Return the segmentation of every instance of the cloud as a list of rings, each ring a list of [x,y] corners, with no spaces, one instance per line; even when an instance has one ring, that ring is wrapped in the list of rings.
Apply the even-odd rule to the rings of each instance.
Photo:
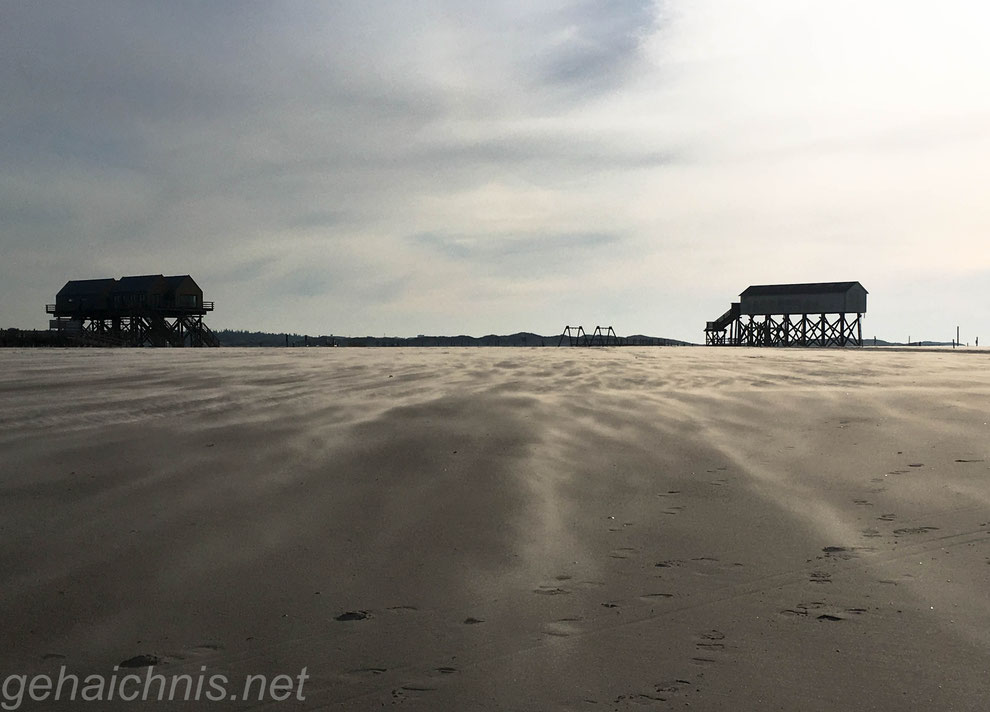
[[[445,257],[469,263],[478,273],[494,274],[508,283],[522,279],[535,279],[569,270],[581,270],[603,258],[606,250],[620,241],[620,236],[598,233],[520,235],[485,235],[481,236],[461,235],[457,236],[422,233],[412,236],[411,240]]]

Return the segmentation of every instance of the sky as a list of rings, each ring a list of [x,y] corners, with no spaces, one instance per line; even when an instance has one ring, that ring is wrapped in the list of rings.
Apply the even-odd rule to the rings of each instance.
[[[863,336],[894,340],[982,337],[990,347],[990,59],[990,6],[982,1],[844,0],[611,0],[234,1],[11,0],[0,4],[0,327],[46,328],[44,307],[67,280],[143,274],[191,274],[217,306],[206,322],[212,327],[308,334],[369,335],[559,333],[568,324],[703,342],[703,327],[751,284],[860,280],[870,293]]]

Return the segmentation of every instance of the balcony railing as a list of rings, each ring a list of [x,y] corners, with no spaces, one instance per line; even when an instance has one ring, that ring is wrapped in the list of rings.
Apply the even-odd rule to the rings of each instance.
[[[156,304],[151,306],[152,310],[162,309],[188,311],[214,311],[214,301],[202,301],[200,305],[168,305]],[[113,313],[128,313],[137,309],[147,309],[147,305],[128,303],[124,304],[116,303],[97,309],[98,312]],[[77,314],[88,311],[73,303],[67,307],[63,306],[62,312]],[[57,304],[46,304],[46,314],[57,314]]]

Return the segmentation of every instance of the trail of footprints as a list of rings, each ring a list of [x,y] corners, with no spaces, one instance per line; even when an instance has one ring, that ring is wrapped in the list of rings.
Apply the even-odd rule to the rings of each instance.
[[[634,709],[667,707],[675,702],[678,706],[691,704],[686,700],[694,693],[701,693],[705,672],[696,672],[653,684],[650,689],[618,695],[610,701],[614,709]],[[695,652],[689,661],[692,666],[706,668],[718,664],[722,655],[726,648],[726,634],[719,630],[711,629],[698,632],[693,639]],[[586,702],[594,704],[599,700],[585,699]]]
[[[724,564],[715,557],[703,556],[685,560],[665,560],[658,562],[653,566],[660,569],[686,567],[692,574],[705,576],[712,575],[716,573],[738,571],[743,565],[738,563]],[[605,582],[589,580],[574,581],[570,575],[563,574],[555,577],[551,582],[540,584],[531,591],[534,595],[553,597],[564,597],[585,589],[591,589],[605,586]],[[655,604],[675,597],[675,593],[665,590],[654,590],[645,592],[630,598],[600,600],[598,605],[604,609],[619,609],[626,605]],[[586,619],[580,616],[553,619],[543,627],[543,632],[549,636],[564,637],[580,632],[578,624]],[[609,555],[613,558],[634,558],[639,552],[629,546],[616,550],[622,556]]]
[[[659,704],[672,703],[678,699],[688,697],[691,692],[701,692],[697,683],[685,678],[676,678],[671,680],[663,681],[655,684],[647,691],[619,695],[610,701],[613,709],[641,709],[645,707],[655,707]],[[585,702],[592,704],[599,704],[598,700],[586,699]]]
[[[780,611],[780,616],[815,620],[823,622],[838,622],[847,620],[867,613],[868,609],[864,607],[843,607],[830,604],[823,600],[812,600],[799,603],[792,607]],[[859,547],[825,546],[816,560],[825,563],[839,561],[846,561],[859,557],[859,552],[866,551],[873,551],[874,547]],[[808,572],[808,584],[830,584],[833,576],[827,571],[818,568]],[[815,560],[808,559],[809,563]]]
[[[586,699],[588,703],[611,703],[615,709],[639,708],[669,703],[689,696],[693,692],[699,692],[704,673],[698,673],[692,681],[692,674],[656,683],[649,689],[620,695],[611,700]],[[780,616],[826,623],[837,623],[854,619],[869,612],[866,607],[838,606],[814,597],[779,612]],[[726,650],[726,634],[716,629],[698,632],[693,639],[694,651],[688,662],[698,668],[716,665]],[[739,569],[743,565],[738,563],[724,564],[714,557],[701,556],[688,559],[665,559],[653,563],[660,576],[665,569],[684,569],[696,575],[710,575]],[[575,581],[569,574],[560,574],[551,581],[537,585],[531,592],[539,596],[566,598],[579,591],[604,586],[602,581]],[[425,679],[404,684],[392,690],[393,702],[400,702],[438,689],[439,678],[457,673],[457,668],[443,666],[432,669]],[[550,638],[575,636],[587,631],[596,614],[590,620],[585,615],[571,614],[554,618],[542,627],[542,633]],[[644,592],[630,599],[604,600],[599,602],[601,615],[630,603],[634,605],[655,604],[676,596],[668,591]],[[848,560],[857,557],[861,551],[871,551],[872,547],[825,546],[817,558],[823,563]],[[632,546],[617,546],[608,553],[609,558],[621,561],[638,559],[642,553]],[[823,586],[832,582],[832,574],[820,566],[808,571],[808,583]],[[938,530],[930,525],[887,530],[895,536],[915,535]],[[386,668],[368,667],[348,672],[352,674],[376,676],[387,672]],[[360,620],[369,615],[365,610],[344,613],[337,620]],[[615,522],[612,517],[608,532],[623,532],[635,522]],[[896,520],[895,513],[880,513],[876,520],[888,524]],[[868,528],[861,532],[864,537],[875,538],[882,536],[880,529]],[[672,505],[661,511],[667,515],[675,515],[685,508],[680,505]],[[854,499],[855,506],[866,508],[875,506],[868,499]],[[656,495],[662,498],[673,498],[682,493],[676,489]],[[462,622],[468,625],[485,623],[482,619],[470,617]],[[905,474],[913,470],[894,470],[887,474],[895,475]],[[709,484],[722,487],[727,480],[717,479]],[[873,482],[884,482],[883,478],[874,478]],[[913,468],[921,467],[921,463],[909,465]],[[409,606],[395,609],[414,610]]]
[[[925,467],[924,463],[916,462],[907,464],[907,469],[892,469],[882,476],[872,477],[870,481],[876,484],[884,484],[889,482],[888,476],[897,476],[915,473],[920,469]],[[940,527],[922,525],[921,526],[905,527],[894,529],[890,532],[893,536],[898,537],[922,534],[933,531],[937,531]],[[878,538],[884,535],[877,527],[867,527],[860,532],[864,538]],[[896,513],[882,513],[877,517],[877,521],[887,523],[895,521]],[[953,463],[960,464],[983,463],[983,459],[956,458]],[[874,506],[866,499],[853,499],[854,504],[861,506]],[[887,487],[875,487],[869,491],[877,493],[885,491]]]
[[[715,654],[722,652],[725,648],[724,640],[726,635],[718,630],[714,629],[697,634],[696,638],[695,647],[699,654],[691,659],[694,664],[708,665],[717,662]]]
[[[453,666],[443,665],[432,668],[424,673],[420,678],[407,682],[392,689],[390,693],[392,704],[399,704],[406,701],[410,701],[424,694],[439,690],[440,679],[445,676],[456,674],[459,670]],[[346,675],[359,678],[380,676],[389,672],[388,668],[381,666],[368,666],[345,671]],[[368,620],[374,617],[371,612],[363,610],[357,611],[346,611],[335,617],[336,621],[343,623],[351,623]],[[394,614],[414,613],[419,610],[414,606],[403,605],[389,607],[385,611]],[[465,625],[476,625],[484,623],[483,619],[472,617],[468,617],[461,622]]]
[[[635,709],[665,707],[675,702],[681,703],[693,692],[698,692],[705,673],[697,673],[657,682],[651,688],[619,695],[611,699],[585,699],[585,703],[607,705],[613,709]],[[739,563],[724,563],[712,556],[700,556],[686,559],[665,559],[654,562],[657,578],[669,577],[676,579],[678,575],[696,575],[707,576],[737,572],[744,566]],[[725,633],[712,629],[697,633],[693,640],[693,650],[686,662],[692,666],[705,668],[717,664],[726,647]],[[542,631],[548,637],[569,637],[587,632],[599,615],[592,615],[590,619],[581,615],[566,615],[552,620],[543,626]],[[647,604],[653,605],[675,598],[675,593],[657,589],[626,599],[600,601],[601,615],[609,615],[609,611],[618,612],[625,604],[641,607]],[[569,575],[559,575],[552,581],[538,585],[533,591],[538,596],[565,596],[581,589],[604,585],[604,582],[586,581],[574,582]],[[641,552],[634,547],[623,546],[612,549],[608,554],[609,558],[619,560],[633,560],[641,558]],[[671,515],[681,511],[681,507],[674,505],[662,512]],[[658,497],[674,497],[681,492],[671,489]],[[620,527],[610,527],[609,532],[621,531]],[[715,481],[712,485],[721,486],[725,481]],[[622,527],[634,526],[633,522],[625,522]]]

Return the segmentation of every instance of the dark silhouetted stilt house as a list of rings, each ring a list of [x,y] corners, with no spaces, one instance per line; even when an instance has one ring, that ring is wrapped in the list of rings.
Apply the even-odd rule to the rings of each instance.
[[[782,346],[862,346],[861,319],[866,312],[867,290],[858,282],[817,283],[750,286],[740,296],[740,302],[731,304],[730,309],[717,319],[706,323],[706,345]]]
[[[50,329],[58,331],[80,345],[160,346],[219,346],[216,337],[203,321],[203,316],[214,308],[213,302],[203,301],[203,291],[189,275],[170,276],[145,275],[112,279],[78,280],[69,281],[57,294],[55,304],[46,305],[46,312],[56,317],[50,321]]]

